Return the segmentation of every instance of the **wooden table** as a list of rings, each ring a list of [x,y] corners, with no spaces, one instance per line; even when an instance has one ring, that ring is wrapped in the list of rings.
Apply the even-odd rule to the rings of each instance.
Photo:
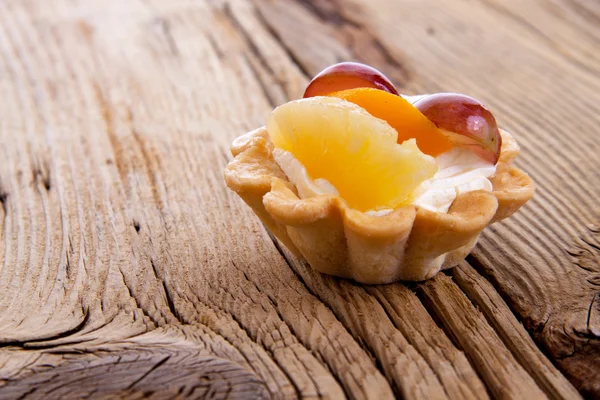
[[[319,1],[231,0],[4,0],[0,10],[0,398],[208,397],[221,398],[476,398],[600,398],[600,147],[598,143],[600,91],[600,3],[591,0]],[[539,188],[533,199],[515,217],[487,228],[473,254],[458,267],[422,284],[367,286],[318,274],[275,242],[244,203],[224,186],[223,172],[232,138],[263,124],[273,106],[301,96],[308,79],[326,65],[342,60],[361,60],[382,69],[406,94],[446,91],[464,92],[482,100],[493,110],[502,127],[516,134],[523,150],[516,164],[530,173]]]

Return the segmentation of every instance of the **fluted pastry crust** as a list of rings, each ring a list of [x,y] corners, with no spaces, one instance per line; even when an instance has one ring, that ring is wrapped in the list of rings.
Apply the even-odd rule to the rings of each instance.
[[[527,174],[511,165],[520,151],[514,137],[501,130],[503,143],[496,173],[491,179],[493,192],[475,191],[463,194],[454,201],[447,213],[432,212],[413,205],[401,207],[384,216],[372,216],[350,208],[340,196],[324,195],[303,199],[299,198],[295,188],[272,157],[273,146],[264,127],[237,138],[230,149],[234,157],[225,170],[226,184],[245,201],[273,234],[293,252],[304,257],[315,270],[369,284],[382,284],[400,280],[419,281],[431,278],[440,270],[455,266],[473,249],[482,230],[489,224],[508,217],[518,210],[534,193],[534,183]]]

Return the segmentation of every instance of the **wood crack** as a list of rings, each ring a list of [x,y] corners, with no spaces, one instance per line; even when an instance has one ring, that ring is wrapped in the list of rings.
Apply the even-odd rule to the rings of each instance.
[[[244,41],[248,46],[248,48],[252,54],[256,57],[264,68],[273,76],[275,76],[274,72],[267,61],[254,42],[252,36],[243,26],[237,19],[232,11],[229,3],[226,3],[222,9],[222,14],[231,22],[233,27],[235,27],[236,31],[241,35]]]
[[[45,336],[42,335],[38,338],[25,341],[13,341],[15,340],[4,341],[0,337],[0,348],[5,347],[11,347],[13,346],[22,348],[23,350],[32,349],[32,350],[52,347],[52,344],[46,345],[45,343],[67,338],[81,332],[86,327],[90,320],[90,314],[87,308],[82,305],[82,309],[81,310],[83,318],[75,327],[53,335]],[[68,343],[79,343],[87,341],[87,339],[83,339],[79,340],[74,340]]]
[[[529,330],[533,332],[541,332],[551,315],[546,314],[545,321],[541,321],[536,324],[532,318],[524,318],[520,313],[516,311],[516,305],[512,298],[503,291],[502,288],[497,280],[494,276],[489,274],[482,262],[478,260],[476,256],[471,253],[464,260],[471,266],[485,279],[490,283],[495,290],[506,303],[517,320]]]
[[[173,297],[167,284],[164,280],[161,281],[167,302],[168,307],[172,315],[177,319],[180,324],[185,324],[187,323],[183,318],[176,308]]]
[[[592,332],[591,319],[592,316],[593,306],[596,300],[596,298],[600,298],[600,292],[593,296],[588,309],[586,325],[589,331]],[[600,340],[600,338],[599,337],[595,337],[595,338]]]
[[[34,386],[29,390],[25,392],[20,396],[15,400],[23,400],[25,399],[37,391],[37,387]]]
[[[130,384],[126,389],[129,390],[136,386],[136,385],[144,379],[154,371],[161,367],[162,365],[168,361],[171,357],[169,354],[155,364],[147,371],[141,376]]]
[[[277,106],[277,103],[269,92],[266,85],[253,62],[244,54],[243,58],[246,64],[249,68],[253,75],[255,79],[258,83],[265,98],[270,106],[274,108]]]
[[[8,200],[8,193],[4,190],[1,180],[0,183],[0,207],[2,208],[3,214],[3,218],[5,221],[8,216],[8,208],[7,204]]]
[[[458,341],[456,336],[452,330],[445,326],[442,319],[436,309],[434,304],[426,293],[422,285],[417,284],[412,287],[413,291],[420,301],[421,303],[433,320],[438,328],[444,332],[448,338],[457,349],[465,353],[464,349]],[[475,366],[469,358],[469,361],[474,370],[477,371]]]
[[[159,28],[166,42],[171,54],[176,57],[179,57],[180,52],[171,32],[171,27],[170,23],[167,19],[160,17],[156,17],[154,22]]]
[[[40,183],[44,187],[46,191],[50,191],[52,187],[51,182],[51,175],[48,168],[43,168],[35,164],[36,157],[31,157],[34,161],[34,165],[32,169],[32,183]]]
[[[147,317],[154,326],[149,328],[161,327],[161,325],[158,320],[148,312],[142,305],[137,297],[133,291],[132,287],[128,284],[123,273],[119,267],[118,270],[121,275],[123,282],[124,286],[128,292],[129,296],[133,301],[137,309],[141,311],[143,315]],[[147,329],[150,327],[146,327]]]
[[[264,26],[266,30],[271,36],[279,45],[289,58],[298,68],[307,79],[311,79],[312,74],[302,62],[294,53],[292,49],[288,46],[277,31],[273,27],[258,8],[254,8],[254,13],[258,21]]]
[[[217,40],[210,34],[206,34],[206,38],[211,47],[214,51],[217,56],[220,60],[223,60],[225,56],[224,52],[220,47]]]
[[[226,3],[221,10],[222,15],[227,19],[246,45],[246,48],[251,56],[250,58],[248,54],[243,54],[243,60],[259,85],[262,92],[271,107],[275,107],[277,102],[269,90],[269,83],[265,81],[264,76],[259,69],[262,68],[269,77],[272,78],[278,87],[285,92],[287,92],[286,84],[281,77],[276,74],[267,60],[254,41],[253,36],[236,17],[229,3]],[[218,51],[220,51],[213,39],[209,36],[212,46]]]
[[[391,384],[392,388],[396,397],[401,399],[405,397],[402,392],[401,387],[397,384]],[[380,305],[388,319],[393,322],[393,319],[386,307],[384,305],[377,297],[378,296],[373,296],[376,302]],[[377,357],[372,356],[374,360],[376,366],[379,371],[385,376],[385,369],[383,365],[381,360]],[[446,390],[443,385],[441,385],[445,395],[448,396]],[[422,358],[422,355],[416,347],[415,349]],[[434,371],[439,381],[439,377],[435,370]],[[370,351],[363,348],[363,350],[368,351],[370,355]]]
[[[330,0],[326,1],[322,0],[295,0],[312,13],[316,15],[323,23],[330,24],[337,26],[350,26],[359,29],[363,29],[362,25],[358,22],[349,18],[344,14],[343,9],[344,5],[340,4],[340,2],[336,0]]]

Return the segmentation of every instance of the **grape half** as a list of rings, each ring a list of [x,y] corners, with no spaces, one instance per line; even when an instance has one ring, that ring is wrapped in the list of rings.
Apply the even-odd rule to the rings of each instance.
[[[495,164],[499,159],[502,141],[496,121],[492,113],[479,101],[469,96],[455,93],[438,93],[424,96],[412,104],[435,124],[448,138],[454,146],[467,148],[487,160]]]
[[[379,89],[393,94],[398,95],[397,90],[388,78],[376,69],[364,64],[353,62],[343,62],[327,67],[315,76],[309,84],[306,89],[303,97],[324,96],[331,93],[349,89],[365,87]]]

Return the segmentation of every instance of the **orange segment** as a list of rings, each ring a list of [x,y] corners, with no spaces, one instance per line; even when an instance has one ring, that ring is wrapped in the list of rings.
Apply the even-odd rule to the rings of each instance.
[[[424,153],[434,157],[451,149],[452,145],[442,132],[426,117],[416,108],[407,101],[401,97],[381,90],[363,87],[330,93],[328,96],[340,98],[351,102],[365,109],[372,115],[388,122],[398,133],[398,144],[415,137],[419,149]]]

